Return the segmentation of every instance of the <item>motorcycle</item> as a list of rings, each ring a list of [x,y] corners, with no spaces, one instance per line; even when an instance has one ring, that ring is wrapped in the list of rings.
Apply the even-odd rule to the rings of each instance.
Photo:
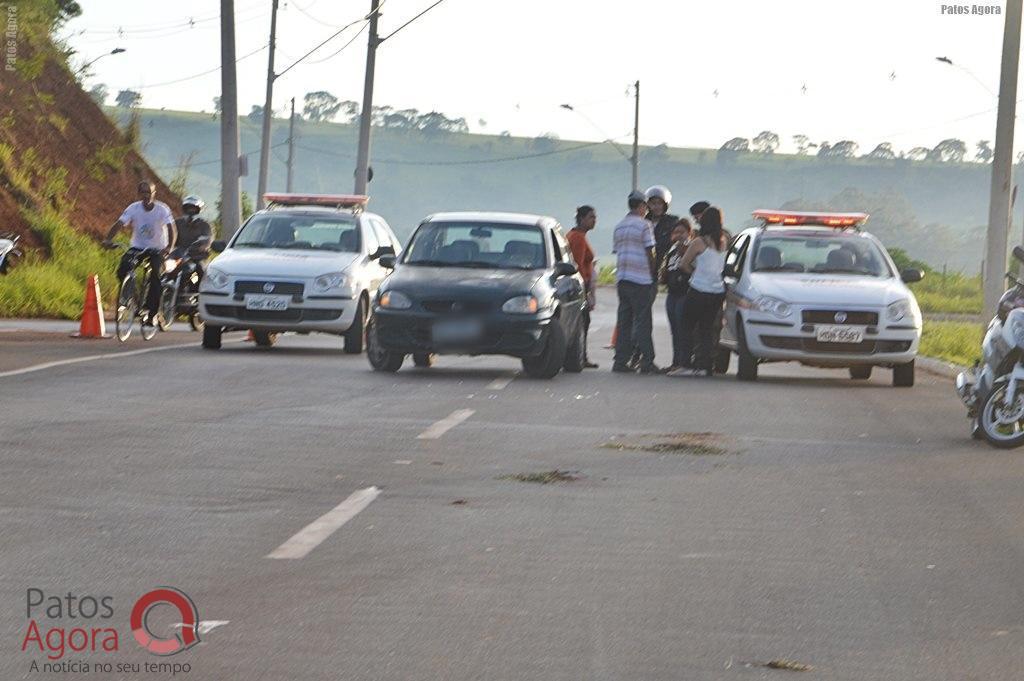
[[[990,322],[982,345],[983,359],[970,370],[959,374],[955,380],[956,391],[968,409],[968,415],[972,420],[972,436],[999,448],[1012,448],[1024,445],[1024,282],[1010,272],[1006,276],[1011,285],[1000,299],[996,315]],[[1024,248],[1018,246],[1013,249],[1014,258],[1024,264]]]
[[[199,314],[198,300],[201,275],[201,263],[207,256],[207,248],[210,238],[200,238],[185,249],[177,249],[165,260],[160,305],[159,325],[162,331],[167,331],[178,317],[186,317],[192,330],[202,332],[204,324]]]
[[[17,246],[21,236],[11,233],[6,234],[0,234],[0,275],[8,274],[18,262],[24,253]]]

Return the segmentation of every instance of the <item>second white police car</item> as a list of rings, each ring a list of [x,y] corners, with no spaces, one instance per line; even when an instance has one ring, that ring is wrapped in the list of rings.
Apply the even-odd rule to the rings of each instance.
[[[848,368],[852,379],[868,379],[875,365],[893,369],[893,386],[912,386],[923,319],[916,299],[906,284],[921,280],[922,272],[912,269],[900,272],[878,239],[859,229],[869,216],[864,213],[814,213],[758,209],[753,215],[760,225],[742,232],[732,241],[724,270],[728,290],[718,364],[727,366],[730,351],[738,355],[738,378],[756,381],[759,363],[791,360],[815,367]]]

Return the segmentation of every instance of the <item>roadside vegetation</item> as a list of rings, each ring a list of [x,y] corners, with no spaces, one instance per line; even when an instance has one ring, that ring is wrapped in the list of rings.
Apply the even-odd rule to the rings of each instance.
[[[970,367],[980,357],[982,340],[984,332],[983,326],[977,323],[946,321],[925,321],[919,350],[919,354]]]

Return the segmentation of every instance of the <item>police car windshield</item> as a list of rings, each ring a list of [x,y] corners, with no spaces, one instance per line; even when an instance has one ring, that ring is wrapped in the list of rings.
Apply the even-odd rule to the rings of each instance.
[[[855,275],[883,278],[892,276],[891,270],[877,245],[871,239],[839,235],[809,235],[805,236],[764,234],[758,243],[754,258],[753,272],[821,273]]]
[[[335,215],[327,216],[306,216],[265,214],[254,216],[242,229],[233,246],[237,248],[270,248],[300,250],[316,250],[358,253],[361,247],[360,233],[354,217],[348,218]]]

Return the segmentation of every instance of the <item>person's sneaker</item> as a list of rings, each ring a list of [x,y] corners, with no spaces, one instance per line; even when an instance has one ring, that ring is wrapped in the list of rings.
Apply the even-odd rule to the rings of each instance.
[[[674,364],[667,367],[663,367],[660,371],[665,374],[669,374],[674,371],[678,369],[679,367],[680,366]]]
[[[691,367],[687,367],[679,367],[666,375],[674,377],[691,376],[698,376],[705,375],[705,371]]]
[[[645,375],[650,375],[657,374],[661,373],[661,369],[654,363],[650,363],[640,367],[638,373]]]
[[[628,362],[628,367],[633,370],[637,370],[640,366],[640,358],[638,355],[634,355]]]
[[[612,368],[612,372],[621,373],[635,373],[635,370],[626,365],[620,364],[614,364]]]
[[[592,362],[588,360],[583,363],[583,368],[586,369],[595,369],[599,368],[599,364]]]

